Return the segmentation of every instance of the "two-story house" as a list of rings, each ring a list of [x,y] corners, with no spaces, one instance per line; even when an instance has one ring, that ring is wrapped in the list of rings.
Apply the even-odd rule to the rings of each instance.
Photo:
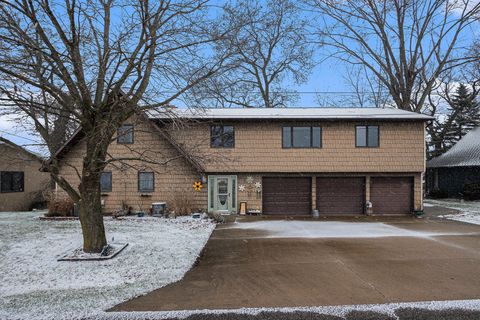
[[[154,116],[138,116],[124,124],[118,131],[118,136],[109,149],[109,155],[120,160],[110,164],[102,175],[101,189],[106,213],[128,206],[145,210],[154,202],[166,202],[171,208],[189,207],[193,209],[205,209],[209,211],[236,212],[240,210],[255,210],[267,215],[310,215],[314,209],[321,214],[361,215],[366,214],[409,214],[416,210],[422,210],[422,176],[425,170],[425,122],[432,118],[424,115],[395,109],[363,108],[319,108],[231,109],[209,109],[201,111],[179,110]],[[80,173],[83,149],[81,130],[76,134],[58,153],[65,165],[60,170],[66,179],[77,184],[76,168]],[[120,161],[135,156],[140,158],[136,160]]]

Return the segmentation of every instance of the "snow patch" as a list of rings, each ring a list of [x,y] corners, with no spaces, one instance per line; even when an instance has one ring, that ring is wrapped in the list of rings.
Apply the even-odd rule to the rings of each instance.
[[[464,212],[466,213],[447,215],[439,216],[439,217],[448,219],[472,224],[480,225],[480,213],[468,212]]]
[[[100,261],[60,262],[56,260],[68,250],[72,251],[82,244],[81,230],[79,221],[46,221],[38,219],[42,212],[19,212],[17,213],[0,213],[0,274],[2,274],[2,283],[0,287],[0,319],[74,319],[92,317],[119,303],[181,279],[193,265],[216,225],[208,221],[183,217],[175,219],[146,218],[131,218],[120,220],[104,218],[108,241],[129,243],[122,253],[113,259]]]
[[[461,212],[458,214],[441,215],[439,217],[462,222],[473,224],[480,225],[480,201],[465,201],[450,199],[446,199],[444,200],[425,200],[424,206],[427,204],[431,206],[435,206],[447,208],[457,210]]]
[[[184,319],[192,315],[201,314],[222,314],[229,313],[251,315],[256,315],[262,312],[278,312],[289,313],[299,311],[343,317],[352,311],[371,311],[386,314],[394,317],[395,310],[402,308],[418,308],[430,310],[445,310],[452,309],[475,310],[480,310],[480,300],[462,300],[440,301],[415,302],[399,303],[378,304],[358,305],[329,306],[313,307],[296,307],[274,308],[243,308],[239,309],[199,310],[168,311],[158,312],[115,312],[100,314],[96,319],[103,320],[136,320],[147,319],[151,320],[172,319]]]
[[[465,201],[453,199],[450,199],[438,200],[429,199],[424,201],[424,206],[435,206],[447,208],[466,212],[473,212],[480,213],[480,201]]]
[[[263,238],[368,238],[391,237],[428,237],[444,235],[455,235],[452,233],[443,233],[431,232],[413,231],[378,222],[347,222],[325,221],[298,221],[273,220],[269,221],[243,222],[238,222],[229,227],[235,229],[254,229],[263,231],[267,233]]]

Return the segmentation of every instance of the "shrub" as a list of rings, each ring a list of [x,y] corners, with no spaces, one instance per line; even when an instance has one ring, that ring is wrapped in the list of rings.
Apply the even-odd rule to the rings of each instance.
[[[30,194],[32,200],[31,201],[29,205],[28,210],[30,211],[34,209],[46,209],[47,207],[47,201],[45,198],[45,191],[38,191],[36,192],[32,192],[31,195]]]
[[[448,196],[448,192],[444,190],[438,189],[434,189],[429,193],[429,197],[433,199],[440,199],[447,198]]]
[[[46,193],[45,197],[48,203],[48,213],[44,215],[48,217],[65,216],[69,216],[73,215],[73,211],[74,205],[73,201],[67,196],[62,194],[55,194],[54,192]]]
[[[176,192],[172,193],[167,202],[167,206],[169,211],[174,212],[176,216],[189,215],[194,211],[194,197],[193,190],[188,190],[181,192]]]
[[[480,183],[470,183],[472,184],[468,184],[464,185],[462,193],[465,200],[470,200],[468,201],[476,200],[480,200]]]

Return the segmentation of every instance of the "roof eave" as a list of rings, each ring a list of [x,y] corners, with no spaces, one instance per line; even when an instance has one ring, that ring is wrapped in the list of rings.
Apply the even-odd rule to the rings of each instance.
[[[243,117],[237,116],[239,117],[178,117],[179,119],[190,120],[197,120],[195,121],[203,120],[207,121],[218,120],[268,120],[291,121],[299,120],[304,121],[321,120],[330,121],[412,121],[425,122],[434,120],[434,118],[430,117],[415,118],[411,117],[404,118],[372,117],[249,117],[247,116]],[[170,118],[164,117],[166,118],[157,117],[159,118],[152,118],[150,119],[162,121],[175,120]]]
[[[480,164],[445,164],[429,165],[427,162],[427,169],[442,168],[447,168],[464,167],[480,167]]]

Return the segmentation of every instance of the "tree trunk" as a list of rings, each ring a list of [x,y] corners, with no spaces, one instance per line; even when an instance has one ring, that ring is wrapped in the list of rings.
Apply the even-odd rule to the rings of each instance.
[[[86,175],[85,169],[80,186],[80,219],[83,235],[83,248],[85,252],[94,253],[102,252],[103,247],[107,244],[103,219],[101,202],[100,181],[100,173],[96,172],[92,172]]]
[[[85,155],[83,159],[83,165],[79,187],[80,222],[81,222],[83,237],[83,251],[90,253],[99,253],[107,244],[102,211],[100,181],[101,175],[107,164],[106,158],[111,140],[118,127],[133,114],[133,109],[121,109],[117,106],[115,118],[110,114],[97,114],[93,121],[81,124],[86,133],[85,141],[86,145]],[[106,106],[104,110],[112,110],[112,106]]]
[[[80,200],[80,219],[83,235],[83,248],[85,252],[94,253],[102,252],[103,247],[107,244],[103,219],[101,201],[100,179],[101,174],[105,167],[105,159],[110,141],[111,132],[105,133],[102,127],[97,127],[98,131],[91,134],[86,142],[86,152],[83,160],[83,164],[81,182],[79,186]]]

